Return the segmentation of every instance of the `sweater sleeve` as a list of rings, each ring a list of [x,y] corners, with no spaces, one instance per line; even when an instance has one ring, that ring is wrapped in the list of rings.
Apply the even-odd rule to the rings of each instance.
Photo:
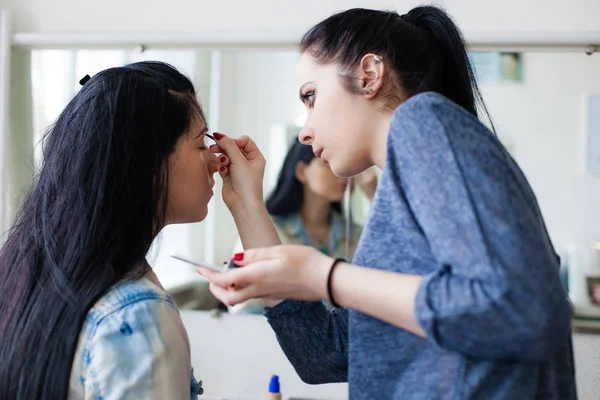
[[[316,384],[340,382],[347,382],[348,368],[348,311],[342,308],[335,308],[330,311],[320,302],[303,302],[287,300],[273,308],[266,308],[265,313],[281,347],[301,379],[305,382],[311,384]]]

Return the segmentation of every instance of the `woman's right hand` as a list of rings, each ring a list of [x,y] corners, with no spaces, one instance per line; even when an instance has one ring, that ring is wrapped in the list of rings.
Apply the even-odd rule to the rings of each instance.
[[[219,172],[223,180],[222,195],[225,203],[232,214],[245,211],[250,211],[258,204],[264,204],[263,195],[263,179],[266,161],[264,157],[253,140],[246,136],[234,139],[218,133],[213,133],[218,144],[210,146],[210,150],[218,156],[220,164]]]

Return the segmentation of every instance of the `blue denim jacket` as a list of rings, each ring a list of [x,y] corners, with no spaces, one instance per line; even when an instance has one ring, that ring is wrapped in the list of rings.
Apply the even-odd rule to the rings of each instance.
[[[69,399],[119,400],[128,399],[168,399],[195,400],[202,391],[201,383],[195,380],[191,366],[189,340],[176,306],[151,271],[143,279],[124,282],[116,285],[92,307],[84,323],[79,339],[70,377]]]

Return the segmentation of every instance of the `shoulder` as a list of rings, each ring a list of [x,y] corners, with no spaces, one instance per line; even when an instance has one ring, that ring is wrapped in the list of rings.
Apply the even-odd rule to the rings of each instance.
[[[435,92],[426,92],[411,97],[395,109],[390,126],[390,142],[399,139],[403,140],[432,141],[439,139],[435,136],[443,134],[445,130],[460,128],[461,133],[472,129],[479,134],[483,131],[489,134],[489,129],[480,122],[477,117],[444,96]]]
[[[91,324],[101,324],[106,318],[124,313],[127,313],[158,308],[164,308],[177,312],[177,308],[171,297],[159,285],[148,278],[148,276],[140,279],[134,280],[123,281],[111,287],[107,293],[98,300],[90,310],[86,319],[86,323]]]
[[[467,157],[496,158],[502,161],[504,152],[501,145],[491,131],[472,114],[440,94],[431,92],[427,92],[412,97],[398,107],[394,112],[388,137],[387,148],[388,158],[399,168],[404,168],[418,164],[437,163],[444,160]]]
[[[119,283],[110,289],[92,308],[89,312],[80,335],[78,348],[74,365],[80,365],[79,370],[87,392],[124,393],[137,387],[144,390],[154,390],[154,376],[172,377],[180,385],[187,380],[187,387],[189,391],[189,378],[191,366],[189,340],[178,310],[173,301],[158,284],[147,278]],[[130,385],[129,380],[134,378],[138,380],[135,385]]]
[[[424,92],[411,97],[397,107],[393,114],[392,125],[396,124],[400,124],[406,119],[419,119],[419,117],[430,116],[433,114],[446,113],[450,112],[464,116],[474,120],[478,121],[476,117],[458,105],[441,94],[434,92]]]
[[[110,289],[90,310],[84,324],[80,337],[84,358],[83,367],[93,365],[92,354],[96,354],[96,358],[105,361],[112,356],[117,358],[133,353],[137,356],[144,354],[159,354],[168,350],[189,353],[189,341],[178,310],[173,301],[161,287],[146,277],[138,280],[119,283]]]

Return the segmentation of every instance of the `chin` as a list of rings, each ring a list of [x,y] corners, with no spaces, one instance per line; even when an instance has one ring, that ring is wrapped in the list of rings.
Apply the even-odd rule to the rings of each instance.
[[[356,172],[357,170],[356,166],[351,164],[343,164],[339,163],[341,164],[331,164],[329,165],[333,173],[337,176],[341,178],[349,178],[356,175],[363,171],[361,171]]]
[[[331,162],[330,167],[332,171],[336,176],[342,178],[350,178],[355,176],[363,172],[372,165],[366,165],[364,161],[358,158],[352,158],[354,159],[349,159]]]
[[[342,178],[346,178],[349,177],[345,175],[346,168],[343,167],[346,167],[342,165],[334,162],[335,163],[327,163],[327,164],[333,173],[338,177]]]
[[[208,213],[208,207],[206,206],[204,206],[201,211],[198,215],[197,218],[194,222],[200,222],[204,220],[207,217]]]
[[[197,210],[196,212],[192,213],[180,223],[197,223],[203,221],[206,217],[208,213],[208,209],[207,206],[203,206],[203,207]]]

